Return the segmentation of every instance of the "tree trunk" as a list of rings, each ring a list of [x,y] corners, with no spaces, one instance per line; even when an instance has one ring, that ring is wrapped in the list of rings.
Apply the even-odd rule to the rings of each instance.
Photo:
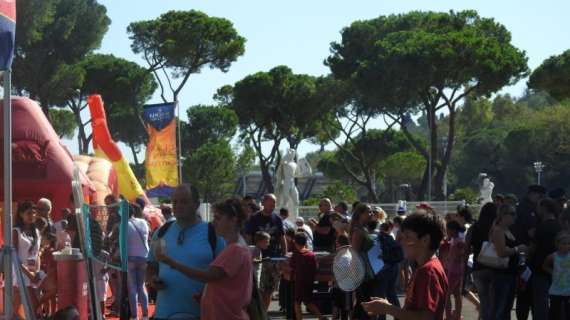
[[[44,114],[50,123],[51,123],[51,118],[49,114],[49,106],[47,102],[43,101],[40,100],[40,102],[41,108]]]
[[[435,186],[436,198],[439,200],[445,200],[445,196],[443,191],[445,177],[451,158],[454,145],[455,137],[455,126],[456,112],[454,106],[450,106],[450,111],[448,121],[449,125],[449,129],[447,137],[447,144],[445,152],[442,156],[442,160],[440,164],[436,173],[435,180]]]
[[[427,114],[428,118],[429,130],[430,141],[428,141],[430,145],[429,151],[431,155],[431,179],[430,179],[428,170],[428,191],[427,200],[433,200],[434,188],[433,189],[434,183],[433,179],[434,175],[434,171],[438,166],[438,136],[437,127],[438,129],[437,120],[437,116],[435,110],[435,106],[429,106]],[[430,186],[431,188],[431,194],[429,194]],[[429,184],[431,180],[431,187]],[[428,161],[428,166],[430,165]]]
[[[270,173],[268,164],[264,161],[260,159],[260,168],[262,172],[262,178],[265,185],[268,193],[274,193],[274,188],[271,174]]]
[[[368,191],[368,197],[369,202],[374,203],[378,203],[378,197],[377,192],[375,187],[375,183],[372,181],[368,180],[366,184],[366,187]]]
[[[89,144],[90,140],[87,136],[87,135],[85,131],[85,126],[82,121],[80,113],[81,113],[80,108],[78,107],[76,108],[71,108],[72,113],[73,112],[78,129],[78,142],[79,154],[83,154],[84,155],[88,154],[89,148]]]
[[[130,143],[129,146],[131,150],[133,156],[134,164],[138,167],[140,164],[138,158],[136,149],[134,144]]]
[[[427,165],[424,171],[424,175],[423,175],[421,183],[417,191],[417,200],[422,201],[426,199],[426,196],[428,181],[429,172],[428,174],[428,168]]]

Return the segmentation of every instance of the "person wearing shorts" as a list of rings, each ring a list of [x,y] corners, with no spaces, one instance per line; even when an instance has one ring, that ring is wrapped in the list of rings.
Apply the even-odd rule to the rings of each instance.
[[[271,237],[270,243],[267,249],[262,251],[263,258],[281,258],[285,256],[287,252],[287,244],[285,238],[282,218],[274,212],[276,203],[276,197],[272,194],[268,194],[263,197],[263,209],[252,216],[245,227],[245,234],[249,244],[253,244],[256,232],[262,231],[268,233]],[[280,279],[280,273],[277,261],[269,261],[262,264],[260,289],[263,303],[267,310],[270,304],[272,295],[275,290]]]

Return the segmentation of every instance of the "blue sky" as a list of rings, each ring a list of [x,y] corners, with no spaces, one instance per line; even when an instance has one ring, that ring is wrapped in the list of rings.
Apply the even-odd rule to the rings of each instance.
[[[481,16],[490,17],[503,24],[511,31],[514,45],[528,53],[530,69],[534,69],[546,58],[570,48],[570,21],[567,17],[570,10],[570,1],[533,1],[529,0],[459,1],[363,0],[344,1],[334,0],[292,0],[286,1],[234,0],[98,0],[106,6],[112,23],[98,52],[109,53],[143,64],[142,59],[132,53],[126,30],[128,24],[134,21],[153,19],[170,10],[200,10],[211,16],[224,17],[232,21],[238,32],[247,39],[245,54],[236,61],[227,73],[216,70],[204,69],[202,73],[192,76],[179,99],[183,110],[192,105],[212,103],[212,96],[219,87],[226,84],[232,84],[251,73],[268,70],[282,64],[290,66],[294,72],[321,75],[330,72],[322,63],[329,53],[329,43],[340,39],[340,30],[355,20],[369,19],[382,15],[419,10],[441,11],[475,9]],[[520,95],[525,87],[525,81],[504,90],[514,95]],[[299,149],[301,155],[318,148],[305,142]],[[73,153],[78,152],[75,140],[65,142]],[[124,155],[131,160],[130,151],[123,147]],[[157,95],[151,102],[160,102]]]

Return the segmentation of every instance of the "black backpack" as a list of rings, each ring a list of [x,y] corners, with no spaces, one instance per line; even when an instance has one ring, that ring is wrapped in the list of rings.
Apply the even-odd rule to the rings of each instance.
[[[403,250],[399,242],[396,241],[391,235],[380,233],[379,238],[382,253],[379,257],[387,264],[395,264],[400,262],[404,259],[404,255]]]
[[[214,259],[216,257],[217,239],[214,227],[212,223],[208,223],[208,241],[212,251],[212,255]],[[156,231],[157,233],[157,239],[161,239],[166,233],[169,228],[175,221],[171,221],[167,222],[163,225]]]

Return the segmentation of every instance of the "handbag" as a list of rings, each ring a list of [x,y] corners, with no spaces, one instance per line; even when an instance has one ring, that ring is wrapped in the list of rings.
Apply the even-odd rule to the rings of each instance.
[[[499,257],[497,253],[496,249],[493,243],[489,241],[484,241],[480,252],[477,258],[478,262],[485,266],[498,269],[506,269],[509,264],[509,257]]]

